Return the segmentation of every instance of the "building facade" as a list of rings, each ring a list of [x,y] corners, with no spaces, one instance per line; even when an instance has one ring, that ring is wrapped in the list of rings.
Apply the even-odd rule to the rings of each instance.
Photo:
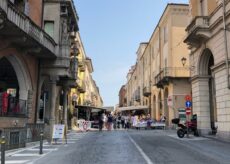
[[[229,1],[213,0],[206,0],[200,1],[194,0],[190,0],[190,22],[187,28],[186,27],[187,35],[185,41],[189,46],[191,52],[190,55],[191,67],[194,68],[191,75],[192,81],[193,113],[196,113],[198,117],[198,129],[204,134],[213,133],[218,126],[217,135],[222,138],[230,138],[230,115],[229,111],[230,107],[230,74],[229,65],[230,59],[229,50],[229,38],[230,34],[228,29],[230,20],[229,17],[230,5]]]
[[[79,86],[77,79],[83,71],[82,67],[78,68],[79,64],[81,67],[81,60],[79,56],[79,48],[77,40],[78,34],[78,16],[73,1],[69,0],[62,1],[58,0],[1,0],[0,5],[0,91],[0,135],[5,135],[7,139],[7,148],[12,148],[25,145],[25,141],[33,141],[39,139],[40,132],[44,132],[46,138],[50,141],[52,134],[52,129],[54,124],[68,124],[68,113],[70,106],[69,101],[73,98],[70,94],[71,88],[86,89],[83,87],[87,82],[83,80]],[[87,68],[89,72],[92,72],[92,68]],[[99,95],[98,87],[95,92]],[[85,80],[92,80],[92,77]],[[81,102],[81,99],[76,102]],[[95,87],[95,82],[91,82],[93,83]]]
[[[190,75],[189,62],[189,52],[187,46],[183,41],[185,34],[185,29],[188,23],[189,6],[186,4],[168,4],[163,13],[148,43],[141,43],[137,52],[137,58],[135,66],[132,67],[127,75],[127,100],[128,106],[144,106],[148,108],[148,113],[150,113],[152,118],[159,120],[161,115],[165,115],[167,119],[167,125],[171,126],[171,119],[177,117],[178,117],[178,108],[185,108],[185,102],[184,97],[187,95],[191,95],[191,86],[189,80]],[[187,59],[185,66],[180,62],[183,57]],[[173,99],[173,104],[169,105],[168,100],[169,96]]]
[[[120,88],[119,95],[119,107],[123,107],[127,106],[126,90],[126,86],[124,85]]]

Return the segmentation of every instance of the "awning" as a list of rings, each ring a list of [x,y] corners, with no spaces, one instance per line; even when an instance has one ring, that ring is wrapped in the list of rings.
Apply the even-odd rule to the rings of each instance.
[[[93,112],[105,112],[106,110],[106,109],[92,106],[76,105],[75,106],[75,110],[76,108],[85,109],[90,109],[92,113]]]
[[[136,110],[146,110],[150,108],[147,106],[129,106],[127,107],[122,107],[118,108],[119,111],[123,111]]]

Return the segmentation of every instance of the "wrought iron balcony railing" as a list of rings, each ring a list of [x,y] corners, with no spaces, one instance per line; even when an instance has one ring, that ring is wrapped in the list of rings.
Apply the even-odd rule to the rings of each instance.
[[[151,95],[151,87],[144,87],[143,90],[143,95],[146,96],[146,97]]]
[[[51,53],[55,54],[55,50],[56,44],[54,40],[45,32],[30,19],[30,18],[20,11],[12,4],[7,0],[0,0],[0,10],[2,10],[5,14],[6,18],[5,19],[11,22],[25,33],[42,45],[44,47],[48,49]]]
[[[169,83],[169,79],[172,78],[188,78],[190,75],[190,69],[187,67],[166,67],[162,69],[161,70],[155,77],[155,80],[154,85],[164,84],[162,85],[164,85]]]
[[[72,57],[74,58],[71,58],[70,62],[69,73],[72,78],[77,79],[77,61],[76,57]]]

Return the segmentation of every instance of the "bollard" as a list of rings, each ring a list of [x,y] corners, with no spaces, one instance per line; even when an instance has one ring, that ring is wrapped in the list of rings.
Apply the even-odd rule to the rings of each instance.
[[[39,154],[43,154],[43,132],[41,130],[40,135],[40,149]]]
[[[2,136],[1,139],[1,143],[0,141],[1,147],[1,164],[5,164],[5,136]]]

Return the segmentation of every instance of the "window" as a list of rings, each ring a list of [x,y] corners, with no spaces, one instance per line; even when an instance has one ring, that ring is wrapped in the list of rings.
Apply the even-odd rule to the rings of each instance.
[[[52,37],[54,37],[54,21],[45,21],[44,24],[45,32],[47,33]]]

